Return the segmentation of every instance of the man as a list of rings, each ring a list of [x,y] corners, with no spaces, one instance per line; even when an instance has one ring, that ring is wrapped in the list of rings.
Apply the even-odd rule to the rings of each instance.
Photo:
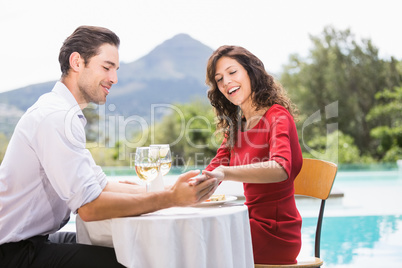
[[[85,136],[84,127],[86,120],[81,110],[90,102],[104,104],[113,84],[117,83],[117,71],[119,67],[119,38],[111,31],[102,27],[80,26],[65,40],[59,54],[62,76],[51,92],[44,95],[24,114],[17,125],[0,168],[0,267],[122,267],[117,262],[113,249],[94,246],[75,244],[75,234],[54,233],[68,222],[71,211],[78,214],[85,221],[90,221],[141,214],[173,206],[187,206],[201,202],[208,198],[217,187],[217,180],[203,178],[198,180],[194,178],[200,171],[192,171],[181,175],[171,189],[158,192],[145,193],[142,187],[128,184],[107,181],[105,175],[85,147]]]

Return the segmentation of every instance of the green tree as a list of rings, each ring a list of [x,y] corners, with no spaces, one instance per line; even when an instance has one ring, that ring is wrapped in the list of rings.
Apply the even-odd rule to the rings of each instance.
[[[361,157],[360,152],[356,145],[352,137],[341,132],[342,131],[337,130],[326,136],[316,136],[308,142],[308,150],[303,153],[303,157],[308,158],[318,158],[324,160],[330,161],[336,163],[369,163],[374,161],[370,156],[365,156]]]
[[[209,162],[216,153],[216,151],[222,140],[218,132],[216,134],[215,117],[212,107],[208,103],[200,101],[192,101],[191,103],[175,105],[176,111],[167,115],[155,126],[154,133],[155,133],[153,143],[165,143],[170,144],[174,159],[173,162],[174,165],[193,165],[202,166],[208,164]]]
[[[121,142],[116,142],[115,147],[111,147],[99,146],[99,144],[95,142],[96,143],[87,143],[88,149],[91,153],[92,156],[97,164],[101,166],[130,166],[130,156],[128,153],[124,155],[119,155],[125,152],[121,147],[122,146]]]
[[[374,96],[378,101],[377,105],[372,108],[367,116],[367,121],[372,121],[381,122],[380,125],[372,129],[370,133],[376,142],[376,152],[383,161],[388,162],[393,162],[402,158],[402,87],[395,87],[391,90],[385,89]]]
[[[371,153],[376,150],[369,132],[374,127],[376,122],[367,120],[366,116],[370,110],[376,103],[375,94],[385,88],[391,88],[401,83],[401,73],[397,62],[393,57],[390,61],[379,59],[378,50],[369,39],[357,40],[350,30],[338,31],[331,27],[326,27],[321,35],[310,37],[313,44],[312,48],[306,58],[296,55],[291,55],[290,61],[285,67],[280,81],[288,91],[291,97],[299,108],[301,121],[298,126],[300,130],[300,124],[305,119],[319,110],[324,111],[327,106],[338,101],[338,118],[330,120],[337,120],[339,128],[343,133],[352,137],[356,143],[361,154]],[[304,130],[304,136],[311,138],[317,135],[323,136],[327,135],[326,120],[322,120],[313,126]]]

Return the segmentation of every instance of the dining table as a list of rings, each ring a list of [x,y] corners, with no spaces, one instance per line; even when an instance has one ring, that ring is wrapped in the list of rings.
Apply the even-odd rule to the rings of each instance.
[[[207,202],[191,207],[173,207],[137,216],[117,218],[90,222],[85,222],[77,215],[76,221],[77,243],[114,247],[118,262],[129,268],[139,267],[143,268],[164,267],[185,268],[189,267],[200,268],[213,267],[226,268],[243,268],[254,267],[249,219],[247,206],[240,203],[219,201],[221,202]]]

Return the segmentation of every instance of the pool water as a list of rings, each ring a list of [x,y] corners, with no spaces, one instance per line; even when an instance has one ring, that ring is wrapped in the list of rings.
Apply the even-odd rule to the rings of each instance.
[[[402,267],[402,216],[386,215],[388,216],[358,216],[336,217],[329,217],[325,218],[321,239],[321,256],[325,262],[325,267]],[[308,252],[313,255],[314,236],[316,219],[308,218],[303,220],[303,242],[309,244],[302,247],[308,247]]]
[[[334,188],[344,193],[344,197],[328,199],[324,216],[321,239],[321,258],[325,261],[323,267],[340,267],[344,268],[367,267],[402,267],[402,173],[395,171],[381,171],[338,172]],[[302,238],[303,244],[300,256],[314,256],[314,235],[316,224],[316,217],[319,201],[308,201],[303,199],[296,202],[303,217]]]

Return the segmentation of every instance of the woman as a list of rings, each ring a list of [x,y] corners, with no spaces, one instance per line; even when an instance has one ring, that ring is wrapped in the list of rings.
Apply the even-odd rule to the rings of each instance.
[[[295,124],[293,117],[295,111],[292,103],[281,86],[265,71],[263,63],[255,56],[244,48],[235,46],[222,46],[213,53],[208,62],[206,83],[210,86],[208,97],[217,114],[218,120],[217,126],[224,134],[224,139],[214,158],[203,173],[221,180],[243,181],[244,192],[249,212],[250,223],[255,263],[266,264],[294,264],[301,247],[301,218],[295,204],[293,183],[302,166],[302,156]]]

